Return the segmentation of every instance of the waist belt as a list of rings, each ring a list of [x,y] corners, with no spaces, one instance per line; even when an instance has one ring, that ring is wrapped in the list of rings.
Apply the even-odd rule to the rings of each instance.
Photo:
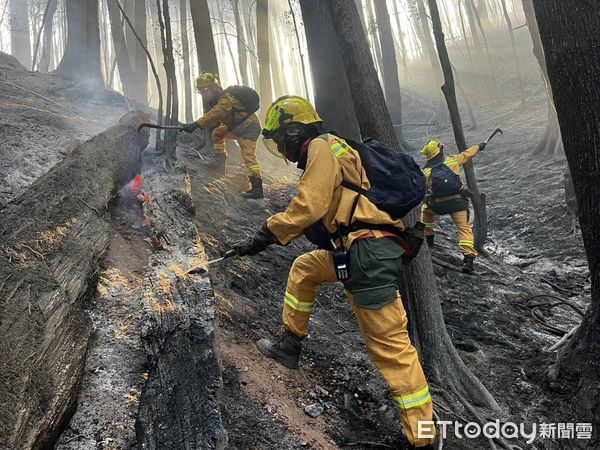
[[[401,237],[401,231],[394,226],[389,224],[374,224],[357,221],[348,226],[344,226],[340,227],[341,229],[342,235],[346,235],[352,232],[360,230],[375,230],[387,232],[393,234],[394,236]]]
[[[456,194],[454,195],[442,197],[434,197],[436,203],[440,203],[452,200],[466,198],[462,195],[460,194]]]

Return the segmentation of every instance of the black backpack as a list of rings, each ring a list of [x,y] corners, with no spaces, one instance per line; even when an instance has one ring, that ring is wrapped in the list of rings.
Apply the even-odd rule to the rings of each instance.
[[[258,93],[253,89],[249,87],[243,86],[233,85],[235,86],[230,86],[224,90],[223,90],[221,95],[228,93],[235,97],[243,106],[248,116],[254,113],[259,110],[260,104],[260,99]]]
[[[371,186],[369,191],[345,181],[341,185],[366,197],[381,210],[386,212],[395,220],[402,218],[423,201],[426,189],[425,178],[420,168],[411,156],[390,148],[378,141],[368,138],[362,143],[347,140],[349,145],[358,151]]]
[[[442,161],[432,166],[431,167],[431,192],[434,198],[445,197],[460,194],[462,190],[463,186],[460,176],[458,175]]]

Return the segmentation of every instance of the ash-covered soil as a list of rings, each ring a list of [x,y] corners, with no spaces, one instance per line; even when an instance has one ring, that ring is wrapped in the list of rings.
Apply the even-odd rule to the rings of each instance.
[[[34,181],[69,154],[77,145],[113,125],[129,110],[128,106],[123,97],[117,93],[92,91],[55,75],[29,71],[11,56],[0,52],[0,175],[0,207],[21,192]]]

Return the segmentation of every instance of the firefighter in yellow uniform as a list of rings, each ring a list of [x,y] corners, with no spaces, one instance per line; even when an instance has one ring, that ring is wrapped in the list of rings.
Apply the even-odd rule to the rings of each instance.
[[[459,247],[464,256],[463,265],[463,273],[474,273],[474,260],[478,254],[475,248],[472,228],[469,222],[469,205],[468,200],[464,193],[463,184],[461,176],[461,167],[475,156],[487,144],[481,143],[453,156],[445,156],[442,143],[436,140],[431,140],[423,148],[421,152],[427,159],[423,172],[426,178],[426,185],[428,194],[422,208],[422,221],[425,225],[425,233],[428,245],[431,249],[434,244],[434,228],[438,216],[450,214],[452,218],[459,235]]]
[[[208,128],[216,125],[212,132],[212,137],[215,154],[213,160],[207,164],[220,174],[225,174],[225,164],[227,156],[225,143],[230,140],[234,140],[238,142],[245,165],[249,172],[250,190],[241,194],[247,198],[263,198],[263,191],[261,169],[256,156],[257,141],[261,131],[259,118],[253,111],[249,112],[247,107],[240,97],[254,91],[244,86],[232,86],[224,90],[220,86],[217,75],[209,72],[202,72],[195,81],[196,90],[209,99],[210,110],[194,122],[185,125],[183,131],[192,132],[198,128]],[[254,98],[258,109],[258,95]]]
[[[411,344],[407,329],[407,317],[398,289],[397,280],[400,275],[403,250],[395,234],[383,229],[402,231],[406,228],[402,220],[394,220],[363,196],[340,185],[343,180],[366,189],[370,186],[358,152],[336,135],[323,133],[320,117],[310,103],[301,97],[285,96],[275,101],[268,110],[263,131],[265,145],[272,151],[277,151],[304,171],[297,187],[297,192],[285,211],[272,215],[255,235],[234,247],[240,255],[254,255],[274,243],[285,245],[306,233],[307,229],[321,229],[321,242],[344,228],[348,235],[337,239],[338,248],[342,239],[349,250],[349,278],[344,285],[373,362],[387,382],[400,412],[404,429],[411,444],[428,449],[434,439],[418,437],[418,421],[432,421],[432,402],[428,385],[415,348]],[[285,330],[277,340],[262,339],[256,343],[259,351],[289,368],[297,368],[303,339],[307,336],[310,315],[314,309],[317,290],[319,284],[337,282],[338,278],[331,251],[320,249],[302,255],[295,260],[290,271],[283,301],[283,323]]]

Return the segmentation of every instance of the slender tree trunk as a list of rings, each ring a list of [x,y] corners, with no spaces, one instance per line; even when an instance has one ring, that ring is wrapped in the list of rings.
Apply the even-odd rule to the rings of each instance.
[[[474,47],[479,54],[483,54],[483,48],[480,40],[475,17],[475,13],[473,5],[472,0],[463,0],[463,4],[466,11],[468,21],[472,37]]]
[[[467,51],[468,56],[471,63],[473,62],[473,60],[470,48],[469,41],[466,30],[463,11],[460,0],[458,0],[457,8],[459,13],[459,18],[460,20],[463,37]]]
[[[32,64],[32,70],[35,70],[36,64],[37,63],[38,70],[45,73],[48,72],[51,63],[53,48],[52,49],[53,19],[57,8],[58,0],[48,0],[44,13],[41,26],[36,40]],[[40,38],[41,40],[41,54],[39,58],[37,56],[40,49]]]
[[[137,33],[142,42],[140,43],[130,27],[126,28],[130,31],[127,42],[130,53],[135,83],[135,88],[133,94],[133,98],[140,103],[146,105],[148,104],[148,61],[143,47],[147,45],[147,33],[146,0],[135,0],[134,9],[134,26]]]
[[[512,22],[506,6],[506,0],[501,0],[504,18],[505,18],[510,39],[513,56],[515,62],[517,75],[519,84],[519,90],[520,94],[521,108],[525,108],[525,92],[524,85],[522,77],[521,70],[514,34]]]
[[[206,71],[219,75],[219,71],[215,48],[209,9],[207,0],[190,0],[190,8],[194,31],[199,70]],[[209,109],[208,103],[209,99],[203,100],[204,112]]]
[[[385,82],[383,76],[384,68],[383,70],[382,52],[378,34],[378,30],[379,26],[375,18],[375,14],[373,8],[373,0],[366,0],[367,20],[367,27],[366,29],[371,38],[373,56],[378,72],[379,77],[382,82],[382,86]]]
[[[375,15],[377,22],[382,54],[383,84],[386,101],[393,123],[399,126],[402,122],[401,94],[398,73],[398,66],[394,47],[390,17],[386,2],[384,1],[374,1]]]
[[[398,30],[398,40],[399,44],[400,56],[406,75],[409,86],[412,85],[411,75],[408,68],[407,59],[407,52],[406,48],[402,29],[402,25],[399,13],[396,0],[392,0],[393,9],[393,13],[395,17],[396,21],[396,25]]]
[[[459,151],[463,151],[467,149],[467,145],[463,130],[456,94],[452,68],[445,43],[445,40],[436,0],[428,0],[437,48],[445,80],[442,90],[446,99],[454,133],[456,143]],[[463,166],[465,172],[467,184],[471,195],[475,215],[474,224],[475,245],[477,249],[481,251],[487,237],[487,229],[488,229],[485,194],[479,192],[472,162],[469,162]]]
[[[323,120],[327,130],[335,131],[342,136],[356,140],[360,140],[360,133],[349,86],[337,39],[327,5],[321,0],[300,0],[300,5],[302,12],[314,89],[315,93],[315,106]]]
[[[98,19],[98,0],[65,0],[67,23],[67,41],[64,55],[56,71],[63,76],[76,79],[82,83],[95,88],[104,88],[101,70],[100,55],[100,43]]]
[[[539,66],[546,91],[547,99],[548,119],[545,132],[542,139],[532,151],[532,155],[555,156],[562,156],[564,152],[560,129],[559,125],[552,92],[548,76],[548,72],[546,66],[546,61],[543,50],[539,32],[538,25],[534,12],[532,0],[522,0],[522,4],[533,45],[533,52]]]
[[[182,44],[183,73],[184,87],[185,120],[188,123],[194,120],[193,118],[192,103],[192,86],[190,64],[190,57],[187,27],[187,0],[180,0],[179,8],[180,10],[180,24]]]
[[[111,27],[111,34],[119,72],[124,94],[127,98],[132,98],[135,90],[135,81],[133,68],[130,59],[124,32],[123,22],[120,11],[115,0],[107,0],[107,6]]]
[[[236,28],[238,59],[239,70],[243,85],[247,86],[249,85],[248,76],[248,72],[247,51],[244,36],[244,26],[240,17],[239,4],[239,0],[232,0],[232,6]]]
[[[579,221],[591,276],[591,303],[578,330],[572,338],[569,345],[559,354],[558,365],[574,390],[569,391],[574,407],[581,411],[583,419],[597,424],[600,419],[600,399],[597,388],[600,382],[600,208],[600,110],[589,105],[600,105],[600,6],[596,0],[534,0],[533,3],[547,65],[547,70],[557,111],[564,144],[564,149],[572,177],[577,200]],[[597,431],[589,448],[597,448],[600,441]],[[553,377],[561,374],[554,370]]]
[[[9,6],[10,14],[11,53],[27,68],[31,67],[32,62],[30,36],[28,6],[26,0],[10,0]]]
[[[261,99],[261,108],[264,113],[273,101],[273,97],[271,76],[269,38],[270,31],[269,20],[269,0],[256,0],[257,48],[259,64],[259,88]]]
[[[429,253],[426,246],[411,264],[407,266],[402,278],[401,289],[408,313],[412,340],[418,349],[430,382],[444,386],[444,390],[455,394],[458,400],[467,406],[471,412],[477,412],[471,402],[488,412],[498,413],[499,405],[481,383],[465,366],[453,345],[445,326],[434,272]],[[331,16],[336,18],[333,23],[338,39],[346,71],[352,73],[352,77],[348,77],[355,110],[369,113],[356,115],[363,136],[370,136],[394,147],[398,145],[380,85],[376,81],[374,64],[366,41],[360,32],[359,19],[355,3],[351,0],[331,0],[327,2]],[[406,219],[411,222],[417,219],[415,210]]]
[[[301,64],[303,81],[304,88],[306,97],[308,97],[308,85],[306,73],[306,69],[304,61],[304,57],[302,51],[302,47],[300,37],[296,20],[296,16],[291,0],[288,0],[288,4],[291,14],[293,21],[293,25],[297,44],[298,48],[298,53]]]

